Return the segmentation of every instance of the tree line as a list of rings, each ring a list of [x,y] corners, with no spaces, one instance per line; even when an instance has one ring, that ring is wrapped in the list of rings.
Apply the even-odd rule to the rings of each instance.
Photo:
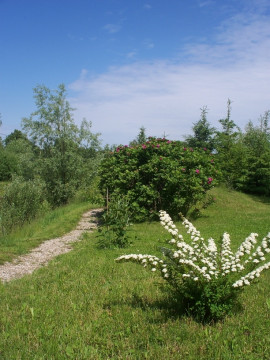
[[[1,198],[0,221],[2,228],[9,229],[26,221],[45,209],[65,204],[76,197],[82,201],[86,200],[99,201],[106,194],[100,194],[97,186],[100,175],[99,170],[105,167],[100,166],[101,161],[106,162],[109,155],[117,147],[101,146],[100,133],[92,133],[92,124],[84,118],[79,127],[74,123],[73,110],[66,98],[67,92],[64,85],[60,84],[56,90],[52,91],[45,86],[40,85],[33,89],[36,109],[28,118],[22,118],[22,131],[16,130],[0,142],[0,182],[10,182]],[[202,107],[200,119],[192,126],[192,134],[185,137],[184,141],[177,141],[177,146],[190,149],[205,149],[213,155],[215,166],[219,173],[218,180],[237,190],[269,196],[270,192],[270,129],[269,125],[270,111],[266,111],[259,119],[258,124],[254,125],[251,121],[247,123],[245,130],[241,131],[231,116],[231,101],[228,99],[226,117],[219,120],[221,129],[213,128],[207,119],[208,107]],[[130,143],[131,147],[142,146],[147,143],[146,129],[141,127],[138,136]],[[100,184],[100,190],[104,190],[104,184]]]

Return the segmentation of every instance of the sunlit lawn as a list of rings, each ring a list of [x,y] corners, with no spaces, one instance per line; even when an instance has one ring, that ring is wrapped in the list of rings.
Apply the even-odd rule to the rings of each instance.
[[[134,242],[128,249],[100,250],[96,248],[96,234],[85,235],[83,241],[74,245],[74,250],[53,260],[48,267],[38,270],[32,275],[0,286],[0,359],[87,359],[149,359],[162,360],[166,359],[241,360],[270,360],[270,272],[263,275],[256,284],[246,288],[241,297],[243,309],[235,315],[213,325],[203,325],[184,315],[175,313],[170,297],[160,287],[162,282],[157,275],[135,264],[118,264],[113,260],[118,256],[125,253],[148,253],[160,255],[159,246],[164,244],[167,234],[158,223],[145,223],[134,226],[130,234]],[[203,215],[193,222],[205,237],[219,238],[225,230],[232,234],[232,240],[235,247],[252,231],[258,232],[261,239],[270,229],[270,204],[256,198],[223,189],[213,189],[217,201],[201,213]]]

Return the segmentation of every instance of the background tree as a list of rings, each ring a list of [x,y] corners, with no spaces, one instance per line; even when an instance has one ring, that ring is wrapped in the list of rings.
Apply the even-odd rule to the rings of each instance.
[[[40,149],[39,160],[39,166],[40,176],[45,180],[50,202],[55,205],[59,205],[67,202],[75,193],[85,178],[91,175],[84,172],[86,159],[90,162],[96,154],[99,147],[99,134],[92,134],[91,130],[91,124],[84,120],[80,129],[75,123],[73,119],[73,110],[66,98],[66,90],[64,85],[60,84],[57,90],[53,92],[46,87],[40,85],[34,88],[34,94],[37,110],[31,114],[29,118],[24,118],[22,122],[23,129],[28,135],[33,143]]]
[[[201,110],[201,117],[199,121],[194,124],[193,125],[192,129],[194,134],[193,136],[191,135],[186,138],[186,141],[188,146],[194,148],[206,148],[212,151],[214,147],[214,141],[213,136],[215,132],[215,128],[211,127],[209,122],[207,120],[207,116],[208,110],[206,106],[204,106]]]
[[[239,128],[231,118],[231,101],[232,100],[228,99],[227,104],[227,114],[226,118],[218,120],[222,127],[221,131],[216,131],[214,139],[214,144],[215,152],[217,153],[216,157],[218,165],[221,171],[223,181],[229,186],[238,188],[238,187],[244,180],[246,176],[246,169],[247,171],[246,161],[245,150],[242,143],[242,134]]]
[[[19,176],[25,180],[32,180],[36,177],[37,173],[37,157],[34,151],[33,144],[25,136],[16,138],[12,140],[8,140],[4,151],[15,158],[15,166],[13,169],[13,173]],[[9,137],[10,135],[4,141]]]
[[[262,127],[262,116],[260,119],[260,126],[254,126],[252,122],[249,122],[246,128],[243,140],[245,147],[246,151],[247,163],[247,175],[245,180],[241,189],[247,192],[261,194],[269,196],[270,194],[270,143],[268,123],[268,119],[264,117],[264,123]],[[268,115],[266,111],[265,116]]]
[[[28,141],[30,141],[27,138],[26,134],[24,134],[19,130],[15,129],[12,133],[5,137],[7,138],[4,139],[4,143],[6,147],[10,142],[15,140],[22,139]]]
[[[0,112],[0,128],[2,125],[2,116]],[[0,151],[2,147],[2,139],[0,136]]]
[[[136,139],[135,139],[129,143],[129,145],[134,146],[138,145],[142,145],[146,143],[147,139],[146,135],[146,131],[145,127],[141,126],[139,130],[139,134],[137,135]]]

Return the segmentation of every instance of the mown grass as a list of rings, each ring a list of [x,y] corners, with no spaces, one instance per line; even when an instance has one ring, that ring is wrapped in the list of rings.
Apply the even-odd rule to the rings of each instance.
[[[161,288],[162,281],[154,274],[135,264],[116,264],[113,259],[122,254],[134,252],[159,254],[158,246],[163,242],[167,234],[158,223],[145,223],[136,225],[131,233],[134,242],[128,249],[100,250],[96,247],[96,237],[95,233],[84,236],[83,241],[74,245],[74,250],[53,260],[48,267],[38,270],[32,275],[0,286],[0,359],[98,359],[149,359],[162,360],[166,359],[239,360],[270,360],[270,285],[270,273],[264,273],[256,284],[245,289],[241,296],[243,309],[231,317],[212,325],[203,325],[180,313],[176,313],[170,298]],[[217,238],[225,231],[231,232],[234,247],[251,231],[257,231],[261,237],[269,231],[270,208],[269,203],[235,192],[229,192],[224,189],[215,189],[216,203],[202,212],[202,216],[193,222],[205,237],[212,236]]]
[[[92,206],[88,203],[72,203],[48,212],[41,217],[22,227],[15,230],[11,233],[7,235],[0,235],[0,264],[6,261],[10,261],[16,256],[27,253],[31,249],[39,245],[44,240],[45,240],[61,236],[70,231],[76,226],[83,212],[87,211]],[[92,208],[96,206],[93,204]]]

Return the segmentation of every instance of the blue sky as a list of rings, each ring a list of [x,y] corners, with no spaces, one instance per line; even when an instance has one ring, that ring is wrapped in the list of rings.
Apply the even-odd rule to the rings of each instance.
[[[15,129],[20,129],[22,117],[28,117],[35,109],[32,89],[40,83],[54,90],[61,82],[67,86],[69,103],[75,108],[74,118],[78,125],[83,118],[93,122],[92,132],[100,132],[104,144],[125,144],[135,138],[143,125],[148,136],[161,136],[165,133],[171,139],[181,139],[192,132],[192,124],[200,118],[200,108],[208,106],[208,119],[213,126],[219,126],[218,120],[226,116],[226,104],[229,97],[232,101],[232,118],[242,129],[250,119],[256,124],[260,115],[270,108],[270,0],[75,0],[0,0],[0,111],[2,118],[1,134],[7,135]]]

